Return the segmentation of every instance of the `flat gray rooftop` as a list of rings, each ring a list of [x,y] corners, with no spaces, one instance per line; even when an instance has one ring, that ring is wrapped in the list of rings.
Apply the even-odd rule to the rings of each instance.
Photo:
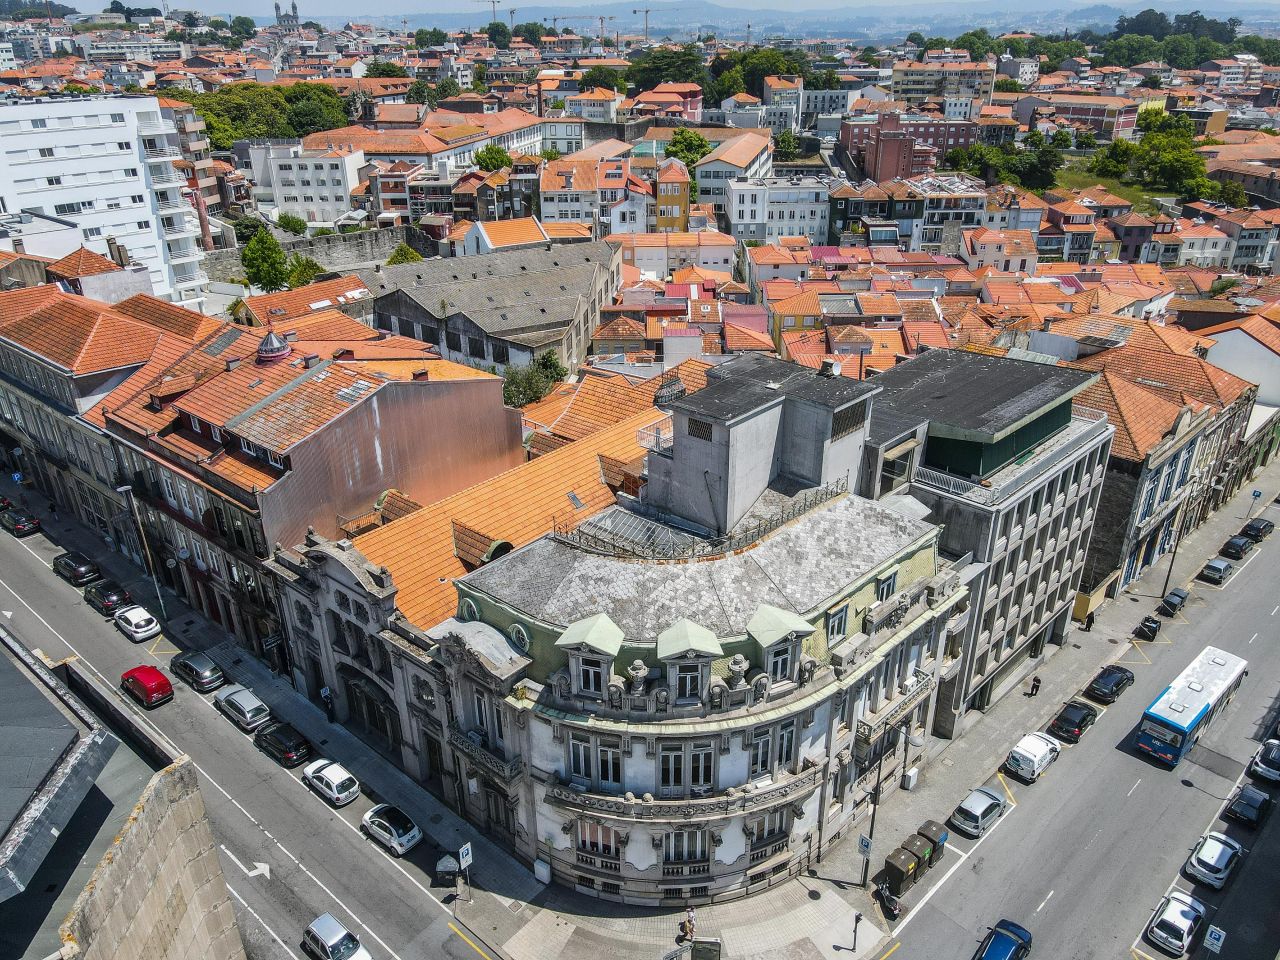
[[[692,562],[656,562],[600,555],[546,536],[466,575],[463,582],[543,621],[564,626],[597,613],[606,613],[631,641],[656,642],[658,633],[685,617],[725,638],[745,635],[747,622],[762,603],[805,615],[934,529],[931,524],[899,514],[876,502],[846,495],[825,503],[781,527],[753,547],[732,555]]]
[[[759,408],[785,396],[805,400],[834,410],[877,392],[878,384],[840,376],[824,376],[812,369],[755,353],[739,355],[708,370],[708,386],[672,404],[672,408],[696,416],[704,416],[719,420],[730,420]]]

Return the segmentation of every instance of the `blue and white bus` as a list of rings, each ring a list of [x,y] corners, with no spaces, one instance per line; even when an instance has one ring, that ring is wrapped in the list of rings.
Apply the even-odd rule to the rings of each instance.
[[[1143,714],[1137,737],[1137,748],[1172,767],[1176,766],[1230,701],[1247,673],[1247,660],[1210,645],[1155,699]]]

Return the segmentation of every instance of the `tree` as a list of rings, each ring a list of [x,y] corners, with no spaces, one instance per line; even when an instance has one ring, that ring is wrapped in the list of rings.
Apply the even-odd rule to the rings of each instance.
[[[486,34],[489,40],[498,50],[504,50],[509,48],[512,37],[512,33],[508,25],[499,21],[492,21],[486,28]]]
[[[515,25],[512,31],[513,38],[517,36],[535,48],[539,47],[542,35],[555,35],[555,30],[539,22],[529,21]]]
[[[626,83],[622,74],[618,71],[597,65],[586,70],[579,79],[579,89],[584,91],[601,88],[617,91],[626,89]]]
[[[308,285],[325,272],[325,268],[314,259],[295,253],[287,262],[287,284],[290,289],[295,289]]]
[[[208,22],[208,29],[215,31],[227,30],[229,26],[228,22],[220,18],[211,18]]]
[[[632,63],[628,71],[628,78],[638,90],[649,90],[663,82],[706,83],[707,72],[703,64],[701,52],[692,46],[687,46],[677,50],[663,48],[643,51]]]
[[[789,129],[785,129],[776,137],[774,157],[775,161],[787,162],[795,160],[799,153],[799,143],[795,134]]]
[[[722,74],[717,82],[716,98],[719,103],[732,96],[746,92],[745,80],[740,66],[735,66]]]
[[[1051,146],[1057,149],[1062,150],[1071,149],[1073,144],[1073,140],[1071,132],[1066,129],[1057,129],[1049,140]]]
[[[1075,137],[1075,145],[1077,150],[1094,150],[1097,146],[1097,142],[1094,133],[1090,130],[1086,129],[1077,131]]]
[[[1232,207],[1241,208],[1249,205],[1249,199],[1242,186],[1237,181],[1220,181],[1219,186],[1219,201]]]
[[[365,76],[369,78],[408,78],[408,72],[402,64],[379,60],[368,64]]]
[[[1162,85],[1162,80],[1158,74],[1153,73],[1143,78],[1139,83],[1138,86],[1145,89],[1161,89]]]
[[[527,366],[507,366],[504,372],[504,404],[513,407],[522,407],[545,397],[557,383],[561,381],[568,375],[568,371],[553,351],[546,351],[536,357],[532,363]]]
[[[420,49],[430,47],[444,45],[448,40],[447,34],[442,30],[438,28],[433,28],[429,29],[419,29],[415,31],[414,38],[415,47]]]
[[[313,133],[337,128],[345,125],[347,121],[343,100],[333,88],[326,85],[309,83],[299,83],[283,89],[284,99],[288,105],[287,112],[288,124],[299,138]]]
[[[423,257],[406,243],[400,242],[392,252],[386,262],[386,266],[391,266],[412,263],[422,261]]]
[[[431,94],[431,87],[425,80],[415,80],[406,93],[406,102],[416,104],[428,104]]]
[[[561,155],[560,151],[554,147],[546,147],[538,154],[542,159],[549,162],[559,159]]]
[[[995,92],[1013,93],[1022,92],[1022,85],[1014,78],[1005,76],[995,78],[994,87]]]
[[[304,235],[307,231],[307,223],[301,218],[292,214],[285,213],[278,217],[277,224],[282,230],[298,236]]]
[[[507,151],[495,143],[491,143],[475,152],[474,161],[479,168],[487,172],[495,171],[512,165],[512,158]]]
[[[230,21],[229,28],[232,34],[247,39],[253,37],[257,31],[257,27],[255,22],[252,18],[245,16],[236,16]]]
[[[284,252],[279,243],[269,230],[263,229],[257,232],[244,247],[241,254],[241,261],[245,271],[245,275],[250,284],[266,292],[274,292],[284,289],[288,282],[288,266]]]
[[[1088,168],[1090,172],[1106,177],[1121,178],[1128,176],[1138,149],[1136,142],[1124,140],[1115,140],[1104,149],[1094,154]]]
[[[252,139],[285,138],[296,136],[288,118],[289,105],[284,96],[284,88],[253,83],[235,83],[226,85],[215,91],[198,95],[192,100],[196,110],[206,122],[211,143],[216,149],[229,150],[236,139]]]
[[[534,369],[539,371],[553,383],[564,380],[568,375],[569,371],[561,362],[556,354],[548,349],[536,357],[532,365]]]
[[[918,47],[924,48],[926,44],[926,39],[922,33],[918,31],[913,31],[906,36],[905,42],[914,44]]]
[[[232,225],[238,244],[246,244],[261,230],[265,228],[265,224],[259,219],[252,217],[243,217],[234,221]]]
[[[805,88],[814,90],[827,91],[840,89],[840,80],[834,69],[826,69],[809,77],[805,82]]]
[[[1133,34],[1146,36],[1159,40],[1173,32],[1184,32],[1174,30],[1167,14],[1150,8],[1129,17],[1121,16],[1117,21],[1115,27],[1115,35]]]
[[[438,82],[434,88],[435,102],[457,96],[461,93],[461,88],[456,79],[452,77],[448,77]]]
[[[681,128],[676,130],[668,142],[664,152],[665,157],[673,157],[682,161],[691,173],[696,162],[711,152],[711,144],[704,135],[694,130],[687,128]]]

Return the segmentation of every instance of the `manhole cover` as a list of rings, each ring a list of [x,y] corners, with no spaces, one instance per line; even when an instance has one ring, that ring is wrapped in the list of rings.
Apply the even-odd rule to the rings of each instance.
[[[1081,645],[1078,643],[1074,643],[1073,641],[1072,645],[1071,645],[1073,649],[1081,649]]]
[[[511,902],[507,904],[507,908],[514,914],[518,914],[523,908],[523,903]]]

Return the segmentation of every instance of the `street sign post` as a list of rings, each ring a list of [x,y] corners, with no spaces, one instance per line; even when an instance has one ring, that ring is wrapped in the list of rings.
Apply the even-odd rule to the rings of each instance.
[[[468,902],[472,902],[471,886],[469,872],[469,868],[473,861],[473,856],[471,843],[467,842],[461,848],[459,852],[459,864],[465,873],[468,892]]]
[[[1205,940],[1205,946],[1211,953],[1218,954],[1225,942],[1226,935],[1224,929],[1211,925],[1208,929]]]
[[[871,853],[872,842],[871,838],[864,834],[859,836],[859,851],[861,856],[865,858],[869,858]]]

